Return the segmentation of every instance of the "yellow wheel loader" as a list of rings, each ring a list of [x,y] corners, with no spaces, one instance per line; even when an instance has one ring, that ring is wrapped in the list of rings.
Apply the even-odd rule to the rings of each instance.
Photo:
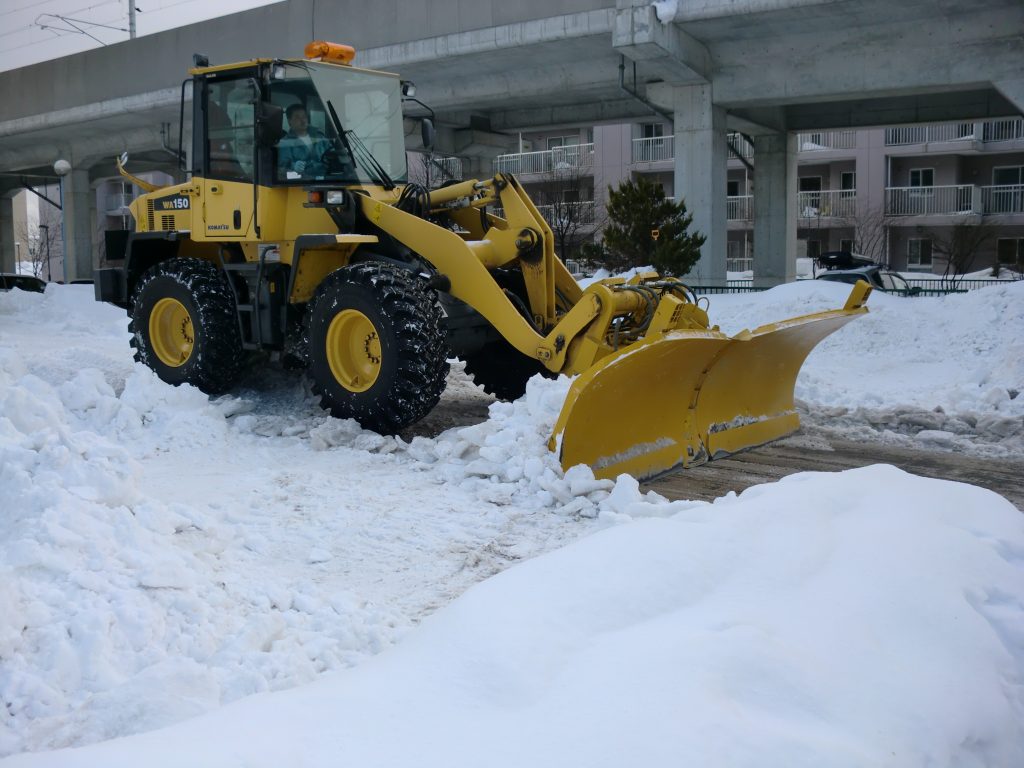
[[[696,464],[778,438],[798,428],[792,392],[802,362],[817,342],[862,312],[870,287],[858,284],[842,309],[796,318],[729,337],[710,325],[705,310],[684,283],[652,274],[605,280],[582,289],[555,254],[553,232],[514,176],[502,174],[431,189],[407,181],[402,108],[404,83],[396,75],[356,68],[348,47],[314,42],[301,60],[262,59],[215,67],[199,56],[181,90],[192,84],[192,145],[189,181],[159,188],[119,169],[145,192],[130,205],[136,227],[106,253],[112,267],[96,272],[96,297],[127,309],[136,357],[170,384],[190,383],[211,394],[232,387],[248,350],[270,350],[307,369],[324,408],[382,433],[395,433],[425,416],[442,396],[451,355],[462,358],[478,385],[506,400],[520,396],[533,374],[576,376],[550,441],[564,467],[586,462],[600,478],[627,472],[641,478]],[[424,141],[431,143],[432,123],[423,121]]]

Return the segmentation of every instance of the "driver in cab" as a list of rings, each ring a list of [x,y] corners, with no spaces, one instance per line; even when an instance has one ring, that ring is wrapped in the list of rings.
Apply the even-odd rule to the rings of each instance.
[[[278,145],[278,169],[281,176],[290,179],[323,177],[326,171],[324,155],[331,145],[324,133],[309,125],[307,109],[301,104],[296,103],[289,106],[286,111],[289,129]]]

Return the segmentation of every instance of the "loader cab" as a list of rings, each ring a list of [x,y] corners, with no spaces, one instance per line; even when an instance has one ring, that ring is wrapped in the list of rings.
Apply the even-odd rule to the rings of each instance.
[[[406,179],[406,168],[401,85],[398,76],[331,63],[308,61],[268,61],[245,67],[198,69],[194,75],[194,153],[196,174],[211,182],[206,201],[214,201],[233,183],[273,186],[336,184],[343,186],[381,184],[385,179],[400,183]],[[288,109],[302,108],[309,120],[306,137],[297,137],[284,117]],[[300,172],[283,158],[297,147],[307,149],[317,157]],[[234,227],[236,206],[230,211],[232,219],[227,230],[209,230],[208,235],[221,231],[237,237],[244,224]],[[251,211],[241,211],[241,219],[251,218]]]

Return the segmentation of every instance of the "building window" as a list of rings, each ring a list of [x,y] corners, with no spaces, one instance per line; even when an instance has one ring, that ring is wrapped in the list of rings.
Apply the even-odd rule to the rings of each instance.
[[[569,136],[548,137],[547,142],[547,149],[550,150],[565,147],[580,145],[580,139],[579,135],[571,135]]]
[[[819,257],[821,253],[821,242],[818,240],[814,240],[808,239],[806,242],[806,255],[808,258],[815,259]]]
[[[910,187],[934,187],[934,169],[930,168],[918,168],[910,170]]]
[[[841,172],[840,181],[840,189],[845,193],[844,196],[851,195],[856,191],[856,171],[846,171]]]
[[[840,239],[839,250],[844,252],[851,253],[853,252],[853,239]]]
[[[1009,167],[997,167],[993,169],[993,186],[1013,186],[1024,184],[1024,166],[1013,166]]]
[[[1012,266],[1024,264],[1024,238],[997,238],[997,256],[999,264],[1003,265]]]
[[[659,138],[664,136],[664,124],[660,123],[646,123],[640,125],[640,138]]]
[[[932,243],[931,239],[925,238],[913,238],[908,240],[908,254],[907,259],[908,267],[915,268],[930,268],[932,265]]]
[[[727,197],[736,197],[740,195],[740,182],[737,180],[728,180],[727,183]]]

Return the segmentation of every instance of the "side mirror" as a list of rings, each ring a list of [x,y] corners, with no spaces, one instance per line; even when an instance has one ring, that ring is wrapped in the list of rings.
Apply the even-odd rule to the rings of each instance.
[[[429,150],[433,148],[436,138],[436,130],[431,119],[427,118],[423,118],[421,124],[421,131],[422,141],[424,148]]]
[[[265,102],[257,103],[257,139],[261,147],[273,147],[285,134],[283,123],[284,109],[279,106]]]

